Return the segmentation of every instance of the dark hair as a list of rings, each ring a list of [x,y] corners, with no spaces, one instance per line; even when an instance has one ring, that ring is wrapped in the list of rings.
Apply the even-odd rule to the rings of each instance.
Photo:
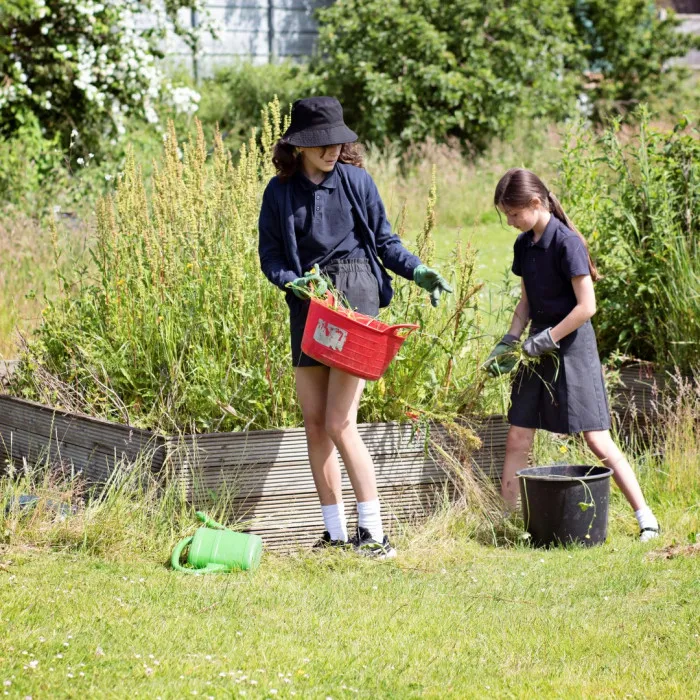
[[[495,190],[494,203],[496,207],[510,207],[516,209],[527,208],[535,197],[539,198],[541,204],[557,218],[580,237],[587,251],[590,275],[593,281],[599,280],[600,276],[588,250],[588,245],[584,237],[567,216],[555,195],[550,191],[536,174],[524,168],[512,168],[505,173],[499,181]]]
[[[299,170],[301,162],[301,154],[296,153],[297,147],[280,140],[274,145],[272,161],[277,171],[277,175],[282,181],[286,181]],[[360,144],[354,143],[346,143],[342,145],[338,161],[339,162],[352,165],[363,168],[364,149]]]

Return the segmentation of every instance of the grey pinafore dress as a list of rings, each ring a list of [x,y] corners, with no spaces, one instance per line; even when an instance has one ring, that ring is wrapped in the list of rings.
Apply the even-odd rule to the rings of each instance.
[[[320,184],[314,184],[299,172],[291,178],[291,193],[295,232],[300,260],[304,271],[316,266],[321,273],[329,277],[335,289],[341,293],[352,309],[369,316],[376,316],[379,312],[379,288],[360,238],[357,234],[352,208],[341,187],[338,175],[335,170]],[[290,311],[290,338],[293,367],[317,366],[323,364],[301,352],[301,345],[310,302],[296,300]]]
[[[587,321],[579,328],[561,340],[559,349],[551,355],[544,355],[531,371],[522,366],[513,379],[511,394],[511,406],[508,416],[511,425],[568,434],[586,431],[608,430],[612,424],[594,330],[591,322]],[[532,231],[521,234],[515,242],[513,272],[523,278],[529,304],[531,320],[530,336],[558,324],[577,305],[571,279],[576,276],[589,274],[587,251],[580,237],[552,215],[540,239],[534,244]]]

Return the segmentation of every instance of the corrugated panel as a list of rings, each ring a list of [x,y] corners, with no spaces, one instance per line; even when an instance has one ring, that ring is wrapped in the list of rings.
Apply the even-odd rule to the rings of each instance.
[[[154,468],[165,465],[164,474],[176,479],[197,507],[206,507],[215,501],[231,502],[230,518],[253,520],[253,530],[263,535],[269,548],[281,548],[307,544],[319,536],[323,527],[320,508],[308,461],[304,428],[159,438],[136,428],[71,414],[12,397],[0,396],[0,435],[9,454],[15,458],[40,459],[49,454],[80,469],[94,482],[105,481],[118,458],[135,459],[140,451],[157,447]],[[426,433],[409,423],[378,423],[357,426],[375,464],[378,487],[388,528],[392,520],[420,519],[430,513],[436,499],[450,489],[450,479],[426,442]],[[465,464],[473,462],[488,476],[500,473],[508,425],[502,416],[493,416],[474,423],[483,443],[482,448],[470,456],[461,456]],[[455,444],[442,426],[432,425],[429,429],[430,437],[439,442],[449,454],[458,454]],[[347,475],[343,469],[343,487],[347,503],[354,503],[354,497]]]
[[[150,454],[154,470],[161,468],[164,452],[161,439],[141,429],[59,411],[36,403],[0,394],[0,450],[10,457],[17,460],[27,459],[31,463],[45,459],[71,464],[92,483],[101,483],[120,460],[135,461],[140,454]]]
[[[668,390],[669,378],[666,374],[654,371],[648,365],[636,364],[623,368],[620,372],[621,386],[615,389],[612,400],[612,407],[618,414],[623,424],[633,421],[651,421],[658,413],[658,406],[664,392]]]

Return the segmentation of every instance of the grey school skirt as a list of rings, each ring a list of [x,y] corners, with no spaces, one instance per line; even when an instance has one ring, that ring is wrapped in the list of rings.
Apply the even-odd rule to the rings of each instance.
[[[586,431],[608,430],[611,426],[611,419],[595,335],[591,322],[589,321],[561,340],[559,350],[552,355],[544,355],[531,371],[522,366],[514,378],[511,393],[511,407],[507,416],[511,425],[527,428],[542,429],[557,433],[571,434]],[[530,335],[534,335],[544,328],[531,328]]]
[[[360,258],[334,261],[320,271],[330,278],[336,290],[341,291],[352,309],[368,316],[376,316],[379,312],[379,293],[378,284],[367,259]],[[309,307],[309,301],[303,301],[290,310],[290,335],[293,367],[302,367],[319,366],[323,364],[302,353],[301,346],[305,325]]]

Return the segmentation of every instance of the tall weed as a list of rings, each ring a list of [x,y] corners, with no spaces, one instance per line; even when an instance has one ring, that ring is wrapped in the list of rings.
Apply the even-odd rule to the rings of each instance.
[[[670,132],[651,129],[648,112],[642,108],[639,113],[638,130],[632,134],[622,129],[619,121],[599,136],[592,136],[580,126],[570,131],[559,167],[563,198],[572,218],[588,238],[592,254],[604,276],[597,286],[599,309],[596,324],[601,350],[607,354],[616,350],[644,359],[689,370],[700,358],[700,251],[698,242],[700,214],[700,143],[696,126],[682,118]]]
[[[79,399],[85,412],[163,431],[207,431],[253,429],[297,425],[300,421],[290,362],[287,313],[282,294],[260,273],[257,251],[257,221],[262,190],[272,175],[271,152],[284,124],[277,101],[264,110],[262,135],[252,134],[249,143],[241,148],[236,164],[217,133],[211,157],[200,126],[180,151],[173,126],[168,132],[161,161],[155,164],[150,184],[144,179],[133,153],[129,154],[115,193],[98,202],[96,239],[92,248],[95,273],[84,267],[72,278],[55,271],[61,295],[48,301],[38,333],[29,343],[13,385],[13,392],[53,405],[66,405]],[[486,351],[479,330],[475,253],[467,242],[457,244],[451,270],[444,270],[456,288],[453,297],[434,311],[426,295],[405,280],[396,280],[396,299],[381,315],[386,322],[419,322],[422,331],[408,341],[384,378],[370,386],[361,408],[360,420],[389,420],[404,417],[407,412],[434,417],[479,407],[478,360]],[[436,190],[433,182],[418,250],[427,264],[431,262]]]

